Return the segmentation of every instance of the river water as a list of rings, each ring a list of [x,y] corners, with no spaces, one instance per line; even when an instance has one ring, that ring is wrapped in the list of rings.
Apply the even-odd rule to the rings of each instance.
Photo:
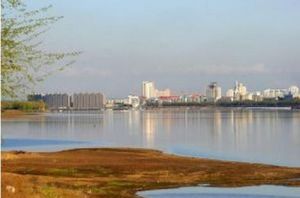
[[[146,198],[300,198],[300,188],[291,187],[275,186],[270,186],[264,185],[262,186],[257,186],[234,188],[223,188],[201,187],[189,187],[173,189],[159,190],[145,191],[137,194]]]
[[[168,109],[142,110],[115,111],[81,112],[48,113],[23,119],[7,120],[2,120],[2,150],[50,151],[82,147],[138,147],[158,149],[170,153],[189,156],[204,157],[208,158],[261,163],[300,167],[300,111],[284,110],[229,108],[172,108]]]

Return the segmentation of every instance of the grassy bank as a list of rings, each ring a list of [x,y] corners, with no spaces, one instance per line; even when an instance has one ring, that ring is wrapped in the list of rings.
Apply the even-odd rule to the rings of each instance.
[[[135,192],[143,190],[188,186],[207,183],[213,186],[219,186],[230,187],[254,185],[267,184],[296,186],[300,186],[300,181],[294,178],[300,178],[300,168],[291,168],[257,164],[230,162],[177,156],[163,153],[158,151],[139,149],[79,149],[66,151],[47,153],[7,152],[2,152],[2,197],[36,197],[102,197],[107,198],[132,197],[136,197]]]
[[[46,107],[45,103],[42,101],[1,101],[1,111],[13,110],[17,110],[27,112],[40,112],[45,111]]]
[[[16,118],[21,117],[35,113],[45,112],[46,108],[46,106],[44,102],[42,101],[1,101],[1,117],[4,118]]]

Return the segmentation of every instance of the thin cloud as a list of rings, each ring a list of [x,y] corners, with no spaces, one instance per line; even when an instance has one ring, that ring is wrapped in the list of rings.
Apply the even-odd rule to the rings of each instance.
[[[68,77],[84,77],[82,76],[91,77],[107,77],[111,75],[113,73],[109,70],[107,70],[94,67],[85,67],[79,68],[77,67],[73,67],[66,70],[62,73],[63,76]]]
[[[170,68],[162,68],[157,68],[157,71],[161,73],[167,72],[170,73],[197,73],[212,74],[216,75],[237,74],[263,74],[268,72],[269,70],[265,65],[265,64],[260,63],[249,66],[243,66],[245,67],[239,66],[219,65],[215,65],[195,66],[177,66]]]

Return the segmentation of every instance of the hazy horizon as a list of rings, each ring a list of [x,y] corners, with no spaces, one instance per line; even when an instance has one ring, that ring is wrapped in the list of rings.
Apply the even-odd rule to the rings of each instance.
[[[41,1],[27,0],[29,7],[40,7],[52,4],[51,14],[65,16],[56,24],[43,37],[45,49],[56,51],[71,51],[78,50],[84,52],[77,59],[76,63],[62,72],[52,75],[34,91],[39,92],[61,92],[100,91],[109,97],[123,97],[131,93],[140,95],[141,84],[143,80],[153,80],[159,89],[169,88],[178,93],[182,91],[204,93],[206,86],[212,81],[217,81],[222,87],[222,92],[233,86],[236,79],[245,84],[249,90],[262,90],[266,88],[286,88],[291,85],[300,86],[300,60],[299,56],[300,48],[299,42],[300,36],[300,1],[294,0],[259,0],[247,1],[231,0],[227,1],[207,0],[166,0],[162,1],[156,0],[112,0],[108,1],[100,0],[73,1],[69,0],[51,0]]]

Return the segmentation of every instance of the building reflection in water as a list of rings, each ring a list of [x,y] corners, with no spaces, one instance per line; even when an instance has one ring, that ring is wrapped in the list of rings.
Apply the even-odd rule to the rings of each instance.
[[[107,143],[106,145],[122,146],[145,147],[157,149],[172,152],[182,151],[191,155],[226,156],[233,156],[234,159],[243,159],[263,162],[286,161],[296,164],[300,163],[299,155],[300,135],[300,112],[296,111],[262,110],[230,108],[225,109],[199,108],[175,108],[171,109],[162,109],[138,111],[115,111],[93,112],[53,113],[30,120],[14,121],[2,121],[2,133],[4,138],[22,138],[72,140],[93,142],[98,141],[98,146],[102,145],[100,141]]]
[[[73,140],[84,140],[82,141],[96,140],[101,133],[103,126],[103,115],[98,112],[74,112],[70,113],[66,112],[67,113],[53,113],[45,115],[40,117],[38,121],[29,120],[25,122],[28,126],[27,132],[29,137],[43,139]]]
[[[153,110],[147,111],[143,111],[141,115],[142,131],[143,143],[142,143],[145,147],[149,147],[153,148],[162,147],[168,145],[169,145],[172,140],[172,127],[177,126],[175,125],[176,119],[174,119],[174,112],[171,111],[167,109],[160,109],[162,110],[151,111]]]
[[[245,110],[235,109],[231,109],[230,112],[230,121],[231,125],[230,128],[232,129],[232,133],[231,135],[233,139],[234,144],[232,149],[235,150],[243,150],[247,149],[248,145],[248,129],[251,124],[252,124],[253,120],[253,115],[251,110]]]
[[[214,137],[216,137],[216,139],[220,144],[222,141],[222,124],[221,117],[222,115],[220,110],[216,109],[213,113],[212,116],[213,114],[213,120],[212,118],[213,125],[212,129]]]
[[[142,127],[143,133],[143,145],[145,145],[147,147],[153,147],[154,145],[155,126],[156,119],[151,116],[151,112],[149,111],[144,111],[142,115],[142,123],[143,129]]]
[[[130,110],[132,111],[128,111],[128,133],[132,135],[138,135],[140,127],[141,121],[140,123],[141,114],[142,112],[138,110]]]
[[[143,144],[147,147],[153,147],[154,142],[154,138],[155,122],[151,117],[151,112],[143,112],[142,116],[143,136]]]

